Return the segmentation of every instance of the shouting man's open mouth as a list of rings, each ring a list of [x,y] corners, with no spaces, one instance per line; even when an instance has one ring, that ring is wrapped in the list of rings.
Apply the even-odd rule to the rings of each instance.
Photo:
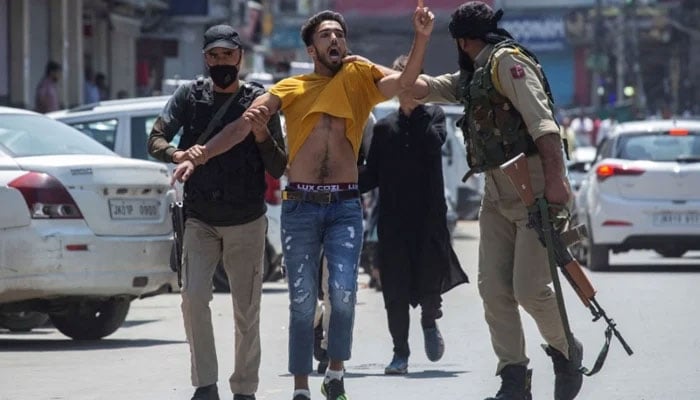
[[[341,62],[342,57],[341,56],[340,51],[336,48],[330,48],[328,52],[329,59],[330,61],[335,63],[337,62]]]

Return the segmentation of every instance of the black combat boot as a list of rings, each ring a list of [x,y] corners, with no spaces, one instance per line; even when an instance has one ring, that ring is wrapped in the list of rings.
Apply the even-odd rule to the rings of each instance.
[[[191,400],[219,400],[217,384],[212,384],[210,385],[197,388]]]
[[[574,339],[573,347],[570,350],[571,358],[567,359],[563,354],[551,346],[543,346],[547,354],[552,358],[555,377],[555,400],[573,400],[579,392],[582,385],[583,377],[582,373],[580,369],[582,365],[583,347],[579,340]]]
[[[501,387],[495,397],[490,397],[484,400],[532,400],[531,387],[532,369],[527,369],[526,366],[516,365],[508,365],[501,370],[500,374],[502,381]]]

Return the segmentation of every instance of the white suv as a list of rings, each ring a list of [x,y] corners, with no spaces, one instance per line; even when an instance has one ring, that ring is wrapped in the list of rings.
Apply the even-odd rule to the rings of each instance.
[[[81,106],[76,108],[49,113],[49,117],[59,120],[82,131],[123,157],[157,161],[148,154],[147,141],[152,127],[170,96],[149,97],[107,101]],[[281,262],[280,209],[281,199],[279,181],[266,174],[267,190],[265,196],[267,207],[268,229],[263,280],[270,280],[279,277],[281,273]],[[217,290],[228,291],[228,282],[225,271],[220,265],[214,277],[214,283]],[[180,138],[178,133],[171,144],[177,146]],[[182,188],[178,186],[178,194],[180,197]]]

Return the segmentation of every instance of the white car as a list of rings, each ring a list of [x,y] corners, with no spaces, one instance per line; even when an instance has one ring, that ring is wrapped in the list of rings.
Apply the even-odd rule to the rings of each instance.
[[[0,325],[11,330],[29,330],[44,322],[47,313],[56,328],[73,339],[99,339],[116,331],[125,319],[132,300],[168,291],[174,274],[168,263],[173,238],[168,206],[175,198],[167,169],[160,163],[122,158],[77,130],[39,114],[0,106]]]
[[[147,141],[152,127],[170,96],[149,97],[106,101],[90,104],[72,109],[49,113],[48,116],[72,126],[98,141],[121,156],[140,159],[157,161],[148,154]],[[282,252],[280,226],[281,193],[279,181],[266,174],[268,189],[265,196],[267,207],[268,229],[263,279],[267,281],[278,278],[281,273],[281,256]],[[227,276],[223,268],[219,266],[214,277],[214,283],[217,290],[228,291],[229,287]],[[177,146],[180,137],[178,133],[171,144]],[[181,196],[182,186],[177,184],[178,196]],[[167,167],[172,169],[173,165]]]
[[[598,153],[578,194],[576,214],[579,221],[587,224],[589,239],[584,243],[583,257],[590,269],[596,270],[609,268],[609,251],[620,252],[636,249],[652,249],[665,257],[681,257],[689,250],[700,249],[700,157],[700,121],[663,120],[631,122],[619,124],[611,137],[600,145]]]

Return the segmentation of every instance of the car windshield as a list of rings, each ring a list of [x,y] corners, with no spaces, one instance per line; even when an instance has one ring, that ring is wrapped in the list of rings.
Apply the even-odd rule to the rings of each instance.
[[[14,115],[3,115],[0,119],[0,145],[6,152],[15,157],[25,157],[32,156],[78,154],[105,155],[115,155],[114,153],[93,139],[89,138],[79,131],[65,124],[40,115],[31,115],[18,114]]]
[[[668,132],[648,132],[636,134],[627,134],[621,137],[617,149],[617,158],[632,160],[670,161],[689,162],[700,162],[700,132],[679,131]]]

